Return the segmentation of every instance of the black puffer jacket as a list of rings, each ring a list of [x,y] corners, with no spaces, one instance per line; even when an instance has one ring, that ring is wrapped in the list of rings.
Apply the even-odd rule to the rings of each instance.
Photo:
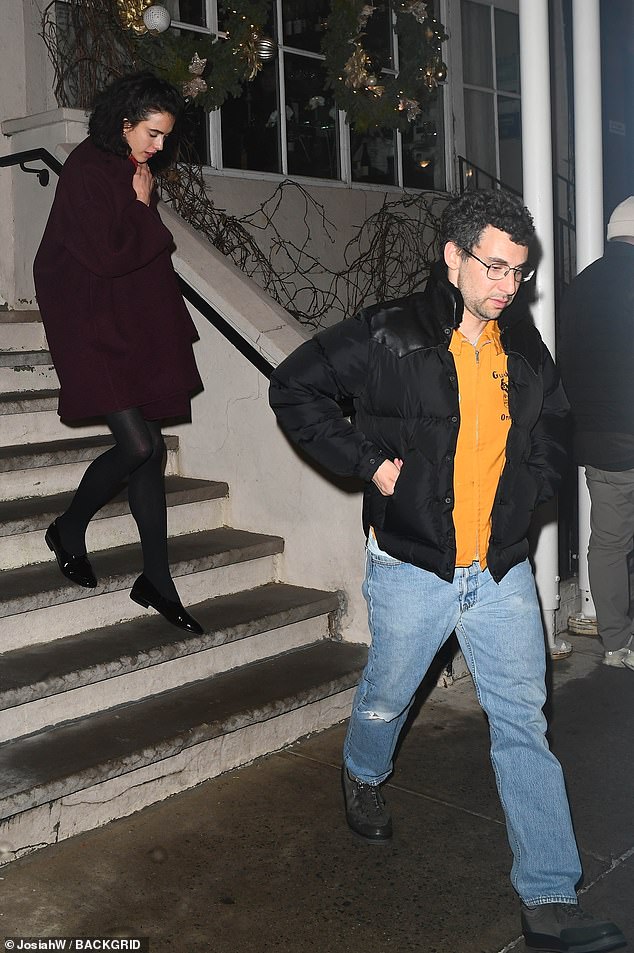
[[[578,463],[608,470],[624,470],[634,468],[634,375],[632,364],[634,353],[634,244],[613,239],[607,243],[604,256],[592,263],[574,279],[564,300],[561,316],[561,338],[558,350],[562,376],[572,409],[574,455]]]
[[[456,367],[448,347],[453,330],[462,320],[462,296],[446,278],[446,266],[437,262],[424,292],[364,309],[356,316],[321,332],[290,355],[273,373],[269,401],[288,437],[331,472],[366,479],[363,519],[365,532],[373,525],[380,546],[391,555],[452,581],[455,568],[456,549],[453,519],[453,469],[460,418]],[[534,507],[554,495],[566,463],[567,401],[553,362],[525,308],[515,301],[500,319],[502,344],[508,356],[510,428],[506,446],[506,461],[495,496],[487,564],[497,582],[528,554],[527,532]],[[370,480],[383,459],[401,457],[404,463],[392,497],[383,497]],[[356,410],[354,423],[343,416],[337,401],[353,398]]]

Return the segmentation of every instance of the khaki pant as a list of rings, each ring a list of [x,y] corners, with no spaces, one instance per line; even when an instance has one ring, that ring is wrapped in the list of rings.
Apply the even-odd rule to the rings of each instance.
[[[613,651],[627,645],[632,635],[633,625],[629,612],[630,606],[630,581],[628,559],[634,547],[634,469],[622,471],[607,471],[585,466],[586,478],[591,500],[591,512],[590,516],[591,532],[588,551],[588,564],[591,593],[596,608],[598,629],[606,651]]]

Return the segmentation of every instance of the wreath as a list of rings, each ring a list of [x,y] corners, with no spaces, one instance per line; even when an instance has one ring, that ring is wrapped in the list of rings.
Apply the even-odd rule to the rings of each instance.
[[[436,86],[447,78],[447,68],[442,60],[441,44],[447,38],[443,26],[433,17],[431,0],[383,0],[375,5],[358,0],[332,0],[322,47],[325,58],[326,86],[334,91],[338,106],[346,112],[349,123],[361,132],[376,127],[405,129],[434,97]],[[230,96],[239,96],[245,83],[253,79],[265,61],[276,54],[275,41],[262,35],[262,28],[270,20],[272,0],[220,0],[219,9],[221,23],[227,32],[214,36],[174,29],[156,35],[146,32],[132,33],[135,60],[167,78],[206,111],[218,108]],[[399,73],[369,54],[364,45],[368,22],[378,9],[393,17],[398,38]],[[150,0],[116,0],[121,15],[125,14],[133,32]]]
[[[361,132],[374,127],[405,129],[434,97],[437,86],[447,79],[447,68],[442,60],[441,45],[447,36],[441,23],[432,16],[430,0],[387,0],[382,4],[371,5],[359,0],[333,0],[322,49],[324,53],[328,87],[333,89],[338,106],[346,112],[348,122]],[[368,22],[377,9],[387,8],[395,20],[399,54],[399,69],[396,73],[368,53],[363,44]]]
[[[199,106],[208,112],[221,106],[229,96],[240,96],[245,83],[253,79],[261,67],[266,56],[262,51],[267,48],[269,57],[275,54],[275,46],[272,41],[262,35],[262,28],[270,14],[272,0],[231,0],[231,3],[219,3],[220,20],[226,32],[216,35],[203,34],[186,30],[170,29],[156,36],[147,31],[134,37],[135,59],[139,65],[146,66],[178,87]]]

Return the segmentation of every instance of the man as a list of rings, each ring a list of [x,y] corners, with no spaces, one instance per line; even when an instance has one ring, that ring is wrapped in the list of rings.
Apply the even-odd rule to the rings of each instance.
[[[471,191],[448,204],[441,221],[443,259],[435,264],[424,293],[369,307],[356,316],[318,334],[283,362],[272,377],[270,401],[286,434],[316,460],[334,472],[366,479],[363,516],[368,545],[364,587],[372,638],[367,665],[355,698],[345,744],[342,777],[349,828],[373,844],[392,836],[392,821],[379,786],[390,775],[395,747],[418,686],[437,652],[455,629],[490,724],[492,759],[514,857],[511,879],[522,901],[522,922],[527,943],[541,949],[590,952],[614,950],[626,942],[616,925],[591,919],[579,911],[575,887],[581,871],[561,769],[545,741],[545,645],[525,535],[535,506],[554,494],[565,460],[562,438],[569,409],[555,367],[524,307],[510,306],[520,285],[533,275],[526,258],[534,230],[529,212],[507,193]],[[354,398],[356,422],[344,418],[336,400]]]
[[[634,195],[615,207],[607,228],[608,242],[604,256],[590,265],[573,280],[562,309],[560,359],[563,379],[571,405],[574,428],[574,454],[577,464],[584,465],[591,502],[591,533],[588,552],[590,586],[596,610],[598,631],[604,646],[604,665],[634,670],[634,650],[631,646],[633,623],[629,615],[630,593],[628,558],[634,547],[634,372],[631,364],[634,351]]]

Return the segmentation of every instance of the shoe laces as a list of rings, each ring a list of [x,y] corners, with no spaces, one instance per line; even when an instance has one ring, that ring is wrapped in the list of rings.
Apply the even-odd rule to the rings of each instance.
[[[382,813],[384,806],[384,800],[380,792],[378,785],[373,785],[356,780],[355,783],[359,793],[361,801],[364,807],[377,814]]]
[[[556,904],[558,909],[567,919],[587,922],[594,920],[594,917],[583,910],[579,904],[561,903]]]

